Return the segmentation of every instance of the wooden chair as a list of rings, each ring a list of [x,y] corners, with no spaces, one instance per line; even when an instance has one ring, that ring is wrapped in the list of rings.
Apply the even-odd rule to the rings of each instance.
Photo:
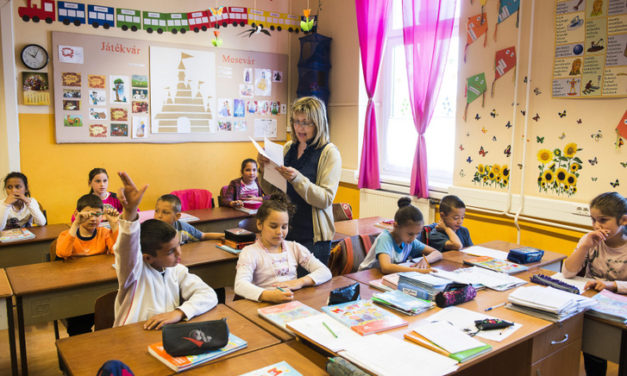
[[[223,186],[220,191],[220,195],[218,197],[218,205],[221,207],[227,207],[227,206],[223,204],[223,202],[222,198],[226,196],[226,191],[227,193],[228,186]]]
[[[113,326],[115,316],[114,307],[117,294],[117,289],[101,296],[96,300],[95,304],[94,313],[94,329],[95,331],[103,329],[112,328]]]
[[[329,268],[331,271],[333,276],[342,275],[355,272],[358,270],[359,266],[366,256],[378,234],[371,235],[357,235],[341,240],[331,251],[329,262]]]
[[[350,204],[346,203],[333,203],[332,208],[334,220],[335,222],[347,220],[353,220],[352,208]]]

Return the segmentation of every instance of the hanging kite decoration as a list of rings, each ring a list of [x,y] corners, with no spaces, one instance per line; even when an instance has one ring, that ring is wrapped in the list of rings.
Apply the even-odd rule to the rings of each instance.
[[[496,80],[497,80],[508,72],[516,67],[516,58],[515,47],[511,45],[511,47],[500,50],[496,52],[495,57],[495,77],[493,82],[491,86],[491,96],[494,97],[494,92]]]
[[[468,18],[467,29],[467,39],[466,44],[464,50],[464,62],[466,62],[467,49],[471,44],[482,36],[484,36],[484,48],[487,42],[487,37],[488,23],[484,13],[482,13]]]
[[[516,27],[518,27],[519,23],[519,13],[520,0],[498,0],[498,18],[496,26],[495,25],[494,40],[496,41],[498,26],[501,23],[511,16],[514,13],[518,12],[517,14]]]
[[[487,90],[487,86],[486,82],[485,73],[482,72],[467,79],[466,89],[466,93],[467,101],[464,112],[464,122],[466,119],[469,104],[479,97],[482,96],[482,108],[485,104],[485,93]]]

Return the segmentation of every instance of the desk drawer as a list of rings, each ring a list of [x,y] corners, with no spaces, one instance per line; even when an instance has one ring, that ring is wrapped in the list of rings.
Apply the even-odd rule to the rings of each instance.
[[[550,376],[554,375],[567,376],[577,376],[579,373],[580,358],[581,342],[581,338],[573,341],[569,340],[570,344],[566,346],[562,346],[561,350],[556,352],[540,361],[532,365],[531,369],[530,376]]]
[[[582,337],[583,319],[583,314],[580,314],[561,323],[557,323],[553,324],[552,328],[545,332],[537,336],[533,339],[532,352],[532,357],[531,364],[577,341]]]

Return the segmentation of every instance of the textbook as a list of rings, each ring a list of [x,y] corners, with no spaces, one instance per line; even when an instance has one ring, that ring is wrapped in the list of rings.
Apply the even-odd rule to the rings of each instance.
[[[415,272],[404,272],[399,274],[398,289],[404,293],[425,300],[433,300],[437,294],[445,289],[451,281],[434,275]]]
[[[602,290],[600,293],[596,294],[593,298],[597,303],[591,310],[586,313],[589,315],[627,324],[627,296],[617,294],[607,290]]]
[[[375,293],[372,298],[374,302],[396,310],[407,315],[416,315],[430,309],[434,306],[433,302],[416,298],[397,290],[381,293]]]
[[[322,307],[323,311],[361,335],[366,335],[386,330],[408,325],[408,322],[397,316],[378,307],[370,300],[358,300],[356,301]]]
[[[295,320],[319,314],[320,312],[298,301],[295,300],[290,302],[282,304],[274,305],[258,309],[257,311],[260,316],[282,329],[292,333],[286,328],[286,324]]]
[[[384,284],[383,282],[383,278],[378,279],[372,280],[369,282],[369,286],[374,288],[378,290],[385,291],[394,291],[395,289]]]
[[[270,365],[241,375],[239,376],[275,376],[279,375],[282,376],[302,376],[302,374],[297,371],[285,361],[281,361],[281,362]]]
[[[229,340],[226,346],[220,349],[197,355],[193,355],[177,357],[173,357],[166,352],[161,342],[154,343],[148,346],[148,352],[167,366],[176,372],[180,372],[194,367],[209,361],[226,355],[230,353],[234,352],[247,346],[247,342],[232,334],[229,334]]]
[[[236,249],[224,244],[217,244],[216,247],[225,251],[231,253],[238,255],[240,254],[242,250],[240,249]]]
[[[14,229],[5,230],[0,232],[0,242],[11,242],[32,239],[36,236],[26,228],[16,228]]]
[[[480,256],[464,259],[464,263],[474,265],[488,269],[498,272],[510,274],[518,273],[529,269],[525,266],[521,265],[504,260],[497,259],[487,256]]]

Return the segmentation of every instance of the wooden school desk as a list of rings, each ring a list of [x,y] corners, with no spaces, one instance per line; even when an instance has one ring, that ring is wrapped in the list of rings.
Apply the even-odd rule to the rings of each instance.
[[[161,341],[162,337],[161,331],[149,331],[143,330],[143,322],[61,339],[57,341],[57,346],[66,368],[71,375],[95,375],[105,361],[115,359],[122,361],[129,366],[135,375],[169,375],[175,372],[147,352],[148,345]],[[233,357],[236,362],[238,356],[280,343],[280,341],[224,305],[220,304],[205,314],[191,320],[198,321],[216,320],[226,318],[230,332],[247,341],[247,347],[212,361],[216,363]]]
[[[329,294],[331,290],[353,284],[356,281],[340,276],[338,276],[325,283],[318,286],[308,287],[294,291],[294,299],[299,301],[313,308],[318,309],[326,305]],[[226,302],[227,305],[256,324],[274,335],[283,341],[288,341],[294,338],[294,336],[276,326],[258,315],[257,309],[272,305],[271,303],[263,302],[256,302],[246,299],[240,299],[234,301]],[[360,285],[361,297],[368,300],[376,290],[370,288],[366,285]]]
[[[35,238],[21,241],[0,243],[0,267],[6,267],[38,263],[47,261],[47,257],[52,241],[56,239],[61,232],[69,228],[68,224],[55,224],[51,225],[32,227],[26,228],[35,235]]]
[[[6,309],[6,317],[8,333],[11,363],[12,375],[17,375],[18,373],[17,365],[16,346],[14,329],[13,306],[12,299],[13,293],[4,269],[0,269],[0,300],[0,305],[5,305]]]
[[[59,261],[13,267],[7,269],[7,274],[16,297],[16,306],[18,317],[18,331],[22,369],[22,374],[27,374],[26,342],[24,329],[26,325],[32,325],[94,312],[95,301],[98,297],[117,289],[118,285],[115,271],[112,265],[115,261],[113,255],[98,255],[96,256],[73,258],[66,261]],[[182,264],[188,266],[191,272],[197,272],[211,286],[217,288],[233,284],[237,256],[221,250],[215,247],[216,241],[193,242],[182,246]]]
[[[382,232],[383,228],[375,226],[377,224],[387,219],[383,217],[376,216],[374,217],[369,217],[350,220],[334,222],[336,232],[333,240],[338,241],[351,236],[360,235],[367,235],[376,234]]]

